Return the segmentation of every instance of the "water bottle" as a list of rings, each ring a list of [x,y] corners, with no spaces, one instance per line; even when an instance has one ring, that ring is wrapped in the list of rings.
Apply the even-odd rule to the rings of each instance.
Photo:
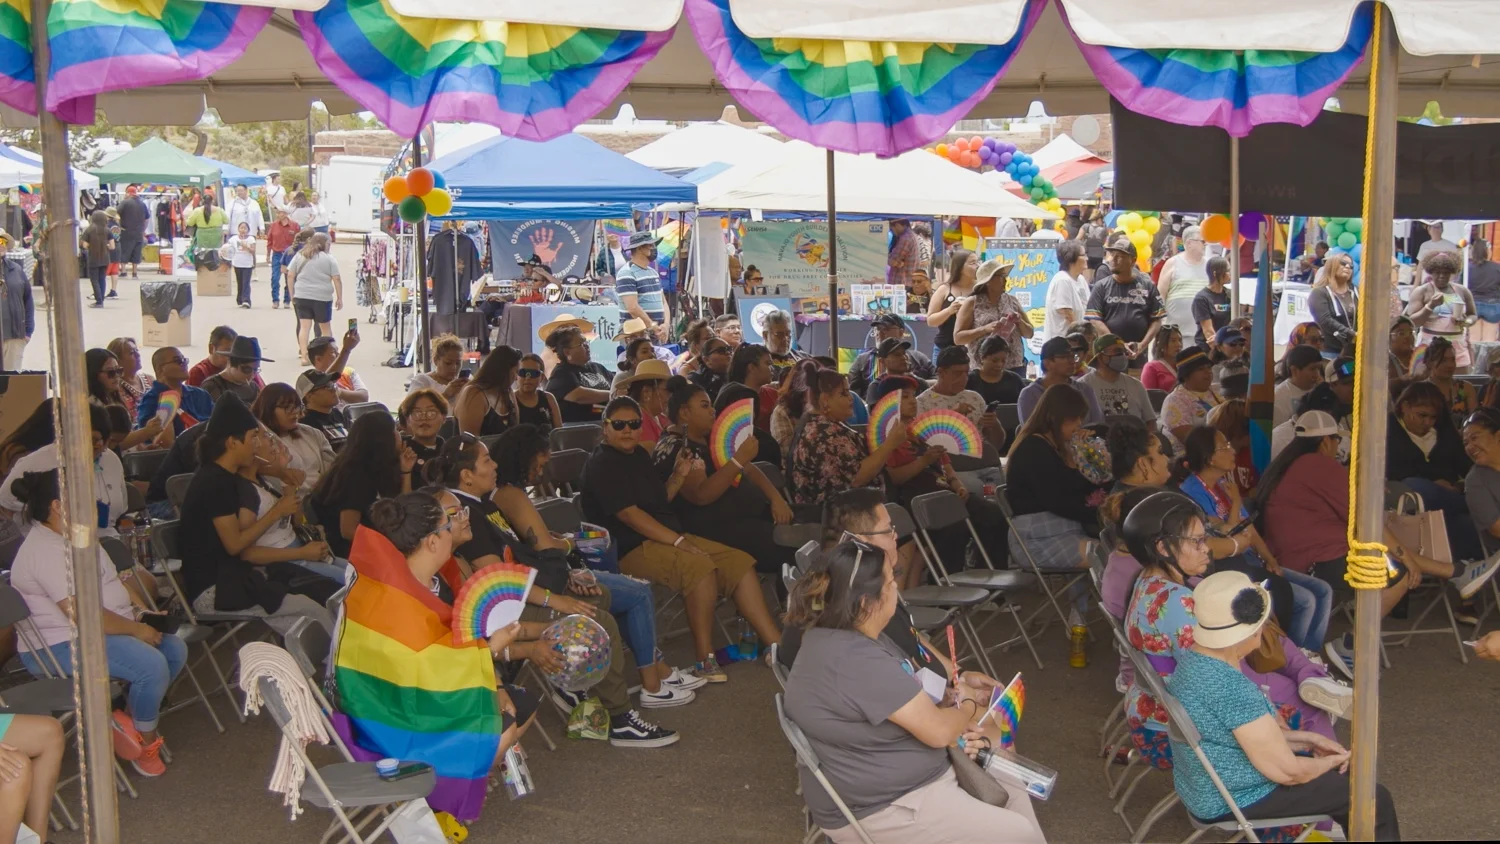
[[[521,746],[517,744],[512,746],[504,755],[504,764],[502,768],[502,777],[508,796],[513,800],[528,796],[534,792],[535,786]]]
[[[754,630],[742,617],[740,623],[740,631],[736,655],[739,661],[748,661],[753,660],[757,657],[758,645],[758,639]]]

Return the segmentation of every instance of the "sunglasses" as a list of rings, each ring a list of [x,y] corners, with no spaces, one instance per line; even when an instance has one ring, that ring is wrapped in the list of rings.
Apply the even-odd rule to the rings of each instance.
[[[638,430],[642,427],[643,420],[639,419],[627,420],[614,419],[609,421],[609,425],[616,431],[622,431],[628,428],[633,431]]]
[[[518,378],[540,378],[543,374],[542,370],[530,368],[521,368],[517,370]]]
[[[99,373],[113,377],[117,377],[123,373],[123,368],[115,368],[101,369]]]
[[[246,375],[252,375],[258,373],[260,368],[257,364],[244,364],[236,367],[239,372]]]
[[[730,349],[726,346],[721,346],[719,347],[715,347],[704,352],[705,356],[710,356],[720,354],[727,354]]]

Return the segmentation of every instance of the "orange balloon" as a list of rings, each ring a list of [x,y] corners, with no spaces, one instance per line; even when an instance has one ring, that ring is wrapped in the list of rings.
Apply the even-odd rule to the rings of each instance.
[[[420,197],[424,196],[434,188],[434,181],[431,171],[424,168],[415,168],[406,175],[406,182],[410,195]]]
[[[969,150],[969,140],[964,138],[959,138],[952,143],[951,146],[955,147],[962,152],[965,152]]]
[[[949,145],[947,156],[953,163],[961,163],[963,152],[956,146]]]
[[[398,203],[410,194],[407,184],[406,179],[402,177],[391,177],[384,182],[383,189],[383,194],[386,199],[393,204]]]
[[[983,139],[979,136],[974,136],[969,139],[969,148],[974,151],[977,151],[983,144]]]
[[[964,166],[971,168],[977,168],[980,164],[980,160],[974,151],[964,153]]]
[[[948,153],[949,146],[945,143],[941,143],[936,146],[936,154],[946,157]]]
[[[1228,218],[1222,215],[1211,215],[1205,219],[1201,225],[1201,232],[1205,241],[1217,243],[1226,244],[1233,233],[1233,228]]]

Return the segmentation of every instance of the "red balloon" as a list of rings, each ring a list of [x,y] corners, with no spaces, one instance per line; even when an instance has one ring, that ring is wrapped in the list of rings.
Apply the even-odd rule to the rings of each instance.
[[[434,188],[434,181],[431,171],[424,168],[416,168],[408,173],[406,179],[410,195],[418,197],[424,196]]]

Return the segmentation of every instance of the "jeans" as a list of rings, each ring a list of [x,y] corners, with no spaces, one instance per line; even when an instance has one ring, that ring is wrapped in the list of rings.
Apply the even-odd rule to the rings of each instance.
[[[1468,560],[1484,558],[1469,511],[1464,493],[1441,486],[1435,482],[1424,478],[1412,477],[1401,480],[1421,497],[1425,509],[1442,511],[1453,560]]]
[[[150,517],[154,520],[167,520],[176,519],[179,515],[169,499],[163,499],[159,501],[150,502],[147,507],[147,511]]]
[[[1293,786],[1279,786],[1264,798],[1240,809],[1248,820],[1321,814],[1329,815],[1345,829],[1349,829],[1350,799],[1349,775],[1332,770],[1311,781]],[[1396,812],[1391,794],[1385,786],[1377,783],[1376,792],[1374,841],[1401,841]],[[1233,819],[1231,812],[1211,820],[1217,822]]]
[[[172,681],[183,670],[187,657],[187,647],[183,640],[172,634],[163,634],[160,644],[152,646],[132,636],[115,634],[106,636],[106,647],[109,675],[128,684],[127,704],[137,731],[148,732],[156,729],[162,701]],[[66,641],[49,648],[65,674],[71,675],[71,645]],[[41,660],[31,653],[23,652],[20,656],[24,665],[33,675],[44,676]]]
[[[273,304],[279,301],[290,305],[291,300],[289,291],[284,297],[281,293],[280,281],[282,273],[284,253],[272,251],[270,255],[270,279],[272,299]]]
[[[251,305],[251,286],[253,267],[237,267],[233,267],[237,286],[237,295],[236,300],[237,304]]]
[[[1291,621],[1291,628],[1283,632],[1298,647],[1315,651],[1321,648],[1325,640],[1332,609],[1333,591],[1331,586],[1318,578],[1283,568],[1280,573],[1292,586],[1294,606]]]
[[[1476,313],[1480,319],[1490,323],[1500,323],[1500,302],[1488,302],[1476,300],[1475,305]]]
[[[621,636],[634,655],[638,669],[648,667],[656,661],[657,657],[654,598],[649,583],[618,573],[594,570],[594,574],[599,584],[609,590],[611,597],[609,610],[619,626]]]
[[[105,297],[106,289],[105,283],[108,266],[90,266],[88,269],[88,275],[94,295],[95,303],[102,303]]]

